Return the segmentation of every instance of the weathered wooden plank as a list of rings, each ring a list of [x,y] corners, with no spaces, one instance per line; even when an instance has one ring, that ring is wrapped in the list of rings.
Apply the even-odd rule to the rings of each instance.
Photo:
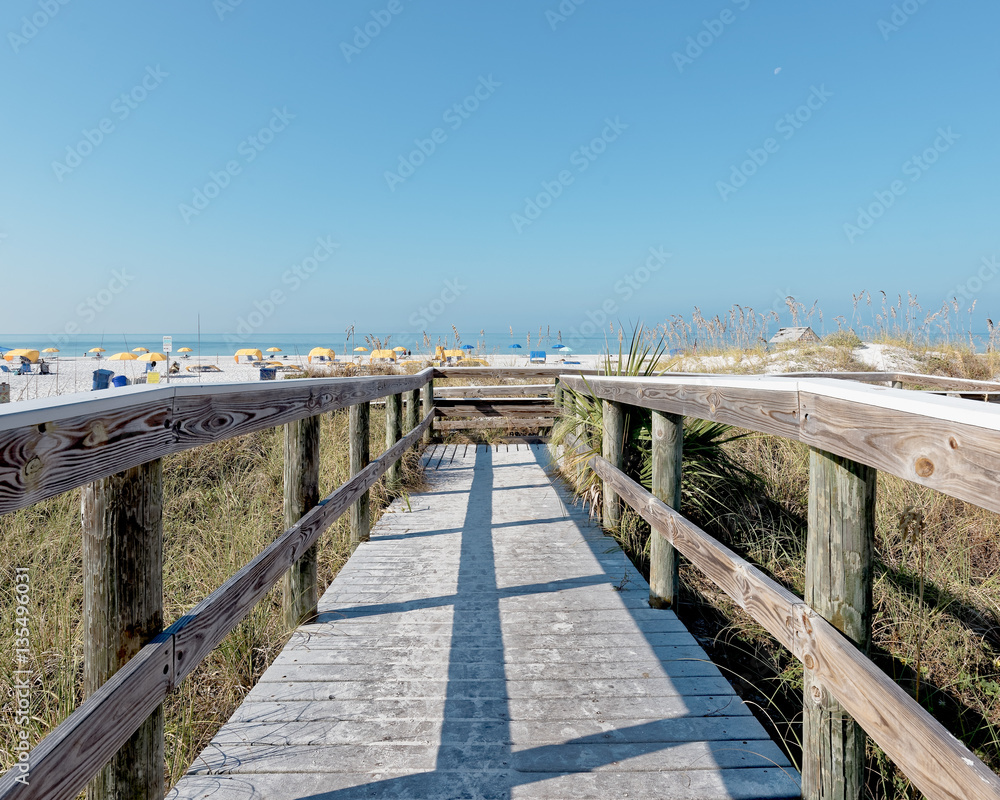
[[[0,800],[73,800],[90,780],[119,750],[160,705],[173,683],[173,639],[164,632],[143,648],[42,740],[29,754],[30,776],[27,786],[17,782],[20,772],[16,766],[0,777]]]
[[[600,371],[591,369],[574,369],[572,365],[557,364],[552,366],[522,367],[434,367],[434,378],[490,378],[497,380],[504,378],[511,379],[528,379],[539,378],[552,379],[564,375],[597,375]]]
[[[841,398],[820,393],[809,386],[804,386],[801,394],[802,426],[799,439],[809,445],[865,464],[996,512],[1000,512],[1000,494],[996,490],[1000,477],[1000,410],[995,405],[887,389],[874,396],[854,390]]]
[[[163,629],[163,520],[163,462],[158,459],[85,486],[81,498],[84,581],[84,694],[91,696]],[[105,800],[106,796],[155,800],[163,797],[164,721],[162,707],[158,706],[86,788],[89,800]]]
[[[872,558],[874,544],[876,471],[869,467],[813,448],[810,452],[808,530],[804,601],[867,654],[871,640],[872,602]],[[863,731],[834,698],[823,692],[821,681],[813,669],[804,669],[803,740],[803,800],[851,800],[862,796],[864,785],[866,738]]]
[[[284,497],[283,508],[285,529],[290,528],[319,502],[320,416],[312,416],[284,425],[284,462],[283,469]],[[288,569],[283,578],[283,615],[286,628],[295,628],[305,620],[315,616],[318,597],[318,553],[314,544]]]
[[[403,398],[401,393],[386,398],[385,417],[386,449],[391,448],[401,437],[402,433],[403,411],[402,404]],[[397,459],[389,468],[386,474],[386,479],[391,492],[395,492],[398,488],[401,478],[401,464]]]
[[[526,418],[482,417],[480,418],[436,419],[433,426],[435,430],[447,431],[458,430],[492,430],[550,428],[554,423],[553,417]]]
[[[352,405],[349,410],[349,468],[352,476],[358,474],[370,463],[370,404],[365,402]],[[371,521],[370,493],[366,490],[350,508],[350,538],[352,549],[360,542],[368,539]]]
[[[1000,798],[1000,779],[846,638],[805,603],[651,495],[602,458],[594,458],[593,467],[602,478],[611,481],[619,495],[647,520],[655,531],[671,540],[675,547],[802,662],[845,709],[927,797],[935,800],[988,799]],[[824,696],[814,696],[815,701],[824,702]]]
[[[930,386],[946,389],[991,392],[1000,391],[1000,382],[988,381],[904,372],[858,372],[836,373],[812,372],[784,373],[775,377],[800,378],[833,379],[872,383],[884,382],[902,385],[892,388],[902,388],[903,385]]]
[[[498,397],[519,397],[540,396],[545,397],[553,395],[554,384],[539,384],[525,385],[509,384],[507,385],[479,386],[440,386],[435,389],[435,398],[475,398]]]
[[[734,378],[730,376],[715,378],[668,378],[644,379],[605,377],[583,379],[567,375],[563,380],[566,386],[601,399],[687,416],[718,421],[762,432],[793,438],[798,436],[798,392],[796,383],[782,379]]]
[[[667,505],[676,510],[680,509],[683,445],[683,416],[653,410],[651,427],[652,494]],[[678,557],[674,548],[663,536],[653,536],[650,542],[650,605],[656,608],[669,608],[674,605],[679,591]]]
[[[435,413],[433,380],[427,382],[420,388],[421,396],[421,412],[424,417]],[[424,430],[423,444],[430,444],[433,439],[433,429],[429,427]]]
[[[622,404],[602,399],[602,457],[617,469],[621,469],[623,462],[626,430],[624,409]],[[603,485],[602,508],[602,519],[604,527],[609,530],[617,527],[620,523],[621,507],[619,499],[610,481],[605,480]]]
[[[1000,513],[1000,495],[994,489],[1000,479],[1000,407],[924,393],[854,384],[835,380],[804,380],[795,382],[782,378],[749,378],[695,379],[659,378],[642,381],[602,377],[585,379],[566,377],[565,383],[579,391],[647,408],[721,421],[753,430],[791,438],[943,492]]]
[[[275,383],[208,384],[199,386],[125,387],[82,400],[74,395],[6,404],[0,410],[0,513],[11,511],[168,454],[345,407],[357,403],[420,387],[432,373],[429,369],[415,375],[327,379],[305,379]]]

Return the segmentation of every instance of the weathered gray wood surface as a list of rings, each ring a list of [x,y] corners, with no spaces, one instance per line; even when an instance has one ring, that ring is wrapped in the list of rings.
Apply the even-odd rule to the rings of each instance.
[[[349,469],[352,476],[358,474],[368,465],[370,456],[370,403],[359,403],[349,408]],[[368,537],[370,530],[371,513],[370,504],[370,493],[366,490],[351,507],[349,513],[350,540],[353,547]]]
[[[798,776],[672,612],[648,608],[648,587],[617,547],[555,488],[543,470],[546,447],[437,445],[425,452],[429,492],[395,504],[349,560],[321,600],[318,621],[302,627],[171,795],[175,798],[437,798],[567,798],[798,797]]]
[[[599,375],[599,370],[578,369],[570,365],[554,364],[546,366],[526,367],[434,367],[434,377],[447,378],[484,378],[499,380],[504,378],[511,379],[553,379],[561,375]]]
[[[136,386],[90,393],[83,401],[76,395],[6,404],[0,410],[0,513],[11,511],[162,456],[408,390],[418,388],[430,377],[430,369],[415,375],[328,379],[306,379],[275,382],[178,386]]]
[[[621,498],[639,512],[657,534],[665,536],[687,558],[811,670],[814,677],[828,690],[928,798],[947,800],[996,800],[1000,795],[1000,779],[850,641],[800,599],[653,496],[601,457],[590,460],[597,475],[611,483]]]
[[[158,459],[85,486],[81,498],[84,581],[84,692],[87,697],[95,695],[102,685],[163,630],[163,461]],[[164,720],[162,706],[158,706],[86,788],[88,800],[128,797],[137,800],[156,800],[163,797]]]
[[[319,502],[320,416],[311,416],[284,425],[283,500],[284,528],[288,530]],[[293,628],[315,614],[318,600],[317,550],[314,544],[289,569],[283,577],[282,598],[284,621],[287,628]]]
[[[602,404],[602,456],[619,470],[623,463],[626,430],[624,410],[621,404],[603,399]],[[604,481],[602,496],[602,515],[604,527],[609,530],[616,528],[620,522],[621,512],[620,502],[609,481]]]
[[[1000,513],[1000,494],[995,489],[1000,480],[1000,408],[993,404],[828,379],[796,380],[782,377],[724,376],[699,378],[677,377],[646,379],[593,377],[586,380],[566,375],[565,385],[602,399],[732,424],[743,428],[786,437],[884,471]]]
[[[814,449],[810,452],[809,479],[808,536],[805,575],[805,602],[867,654],[871,640],[876,471],[869,467]],[[862,729],[824,688],[814,671],[806,667],[804,672],[803,737],[803,800],[852,800],[863,795],[865,772],[866,738]]]
[[[554,384],[533,384],[529,385],[517,384],[509,384],[505,385],[481,386],[477,385],[436,387],[435,392],[435,397],[444,398],[460,398],[473,397],[477,398],[494,397],[507,397],[552,396],[554,391]]]
[[[683,450],[683,416],[653,410],[651,416],[651,432],[652,494],[667,505],[680,511]],[[679,566],[677,554],[673,546],[663,536],[653,536],[650,540],[650,605],[659,608],[671,608],[676,601],[679,590]]]
[[[385,417],[386,449],[391,447],[402,437],[403,413],[403,399],[402,394],[388,396],[385,401]],[[389,467],[386,476],[386,480],[390,490],[394,492],[398,487],[401,476],[401,465],[398,461]]]
[[[433,419],[425,417],[412,432],[323,500],[240,570],[126,663],[117,673],[31,751],[32,778],[28,789],[15,783],[16,768],[0,776],[0,800],[72,800],[101,766],[109,760],[162,701],[169,690],[176,687],[244,618],[324,531],[384,474],[390,464],[418,441]]]

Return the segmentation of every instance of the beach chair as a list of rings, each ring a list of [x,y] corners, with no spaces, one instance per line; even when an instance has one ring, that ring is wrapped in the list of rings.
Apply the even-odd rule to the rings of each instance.
[[[546,362],[546,351],[530,351],[529,359],[529,363],[532,364],[538,363],[545,364]]]
[[[50,366],[42,360],[39,364],[39,374],[44,375],[48,375],[52,374],[50,371]]]
[[[7,365],[0,365],[0,372],[8,374],[14,374],[14,370],[13,372]]]
[[[31,364],[28,362],[23,362],[17,374],[24,375],[28,375],[32,374]]]

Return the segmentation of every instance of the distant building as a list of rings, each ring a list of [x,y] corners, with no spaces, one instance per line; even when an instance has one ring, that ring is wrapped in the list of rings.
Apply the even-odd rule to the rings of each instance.
[[[768,344],[816,343],[820,341],[819,337],[815,333],[809,326],[804,327],[794,327],[780,328],[778,332],[769,340]]]

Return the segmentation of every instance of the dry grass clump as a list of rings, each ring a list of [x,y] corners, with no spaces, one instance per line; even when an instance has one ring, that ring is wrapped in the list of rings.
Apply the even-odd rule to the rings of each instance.
[[[170,623],[215,589],[283,531],[282,493],[283,430],[271,429],[166,457],[164,473],[164,584],[165,624]],[[0,576],[0,652],[13,653],[13,574],[16,567],[29,567],[31,579],[30,662],[16,666],[10,657],[0,662],[0,741],[15,741],[12,669],[25,668],[32,672],[30,742],[34,744],[82,702],[82,566],[79,489],[0,518]],[[280,587],[268,595],[235,630],[165,702],[166,774],[171,783],[179,778],[238,705],[282,647],[289,633],[280,621]],[[324,496],[348,479],[347,410],[322,416],[320,490]],[[327,586],[349,555],[346,513],[319,541],[319,572],[321,588]],[[371,417],[371,453],[382,453],[385,441],[384,413],[374,408]],[[404,462],[404,492],[419,485],[416,457],[410,454]],[[390,499],[382,480],[372,490],[373,520]],[[0,753],[0,768],[7,769],[13,762],[6,747]]]

